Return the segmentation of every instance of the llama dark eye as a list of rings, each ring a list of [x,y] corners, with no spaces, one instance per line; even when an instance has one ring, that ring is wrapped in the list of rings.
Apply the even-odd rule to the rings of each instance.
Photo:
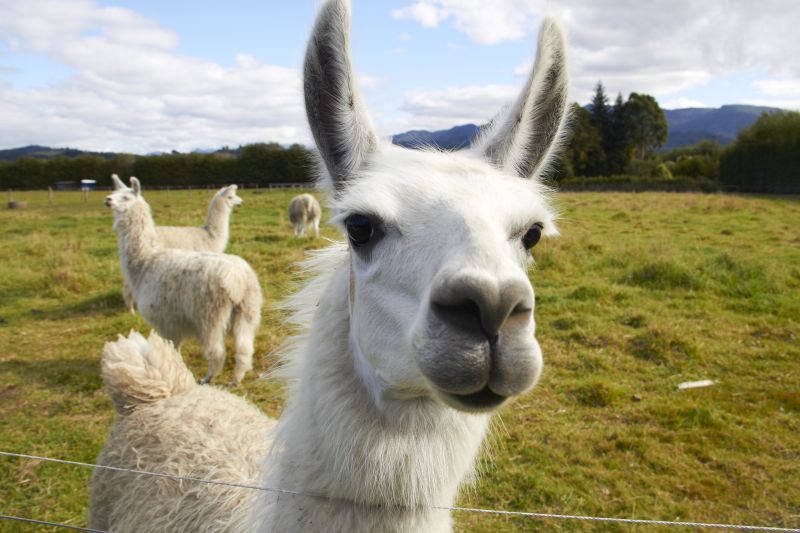
[[[364,215],[355,214],[348,216],[345,220],[345,227],[348,233],[349,238],[354,247],[359,247],[367,244],[374,234],[374,229],[371,220]]]
[[[532,226],[529,229],[522,238],[523,245],[527,251],[535,246],[539,242],[542,233],[543,227],[542,223],[537,222]]]

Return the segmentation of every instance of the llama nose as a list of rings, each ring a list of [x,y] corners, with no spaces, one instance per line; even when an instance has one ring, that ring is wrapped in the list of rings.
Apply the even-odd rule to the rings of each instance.
[[[511,321],[527,321],[533,311],[533,293],[527,280],[519,278],[498,281],[490,277],[474,273],[465,273],[443,278],[434,288],[431,297],[431,304],[434,312],[440,320],[455,328],[470,331],[480,330],[491,343],[495,343],[504,325]]]

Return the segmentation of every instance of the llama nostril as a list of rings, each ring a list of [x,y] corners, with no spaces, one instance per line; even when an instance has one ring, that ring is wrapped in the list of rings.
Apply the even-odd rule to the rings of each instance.
[[[479,305],[471,300],[466,300],[456,304],[444,304],[433,302],[432,307],[439,319],[451,326],[464,330],[483,330]]]
[[[501,330],[509,321],[518,324],[528,321],[532,312],[532,295],[529,285],[517,280],[510,280],[499,284],[488,277],[477,275],[466,275],[443,279],[432,294],[431,305],[438,318],[450,326],[463,331],[480,332],[492,344],[496,343]]]

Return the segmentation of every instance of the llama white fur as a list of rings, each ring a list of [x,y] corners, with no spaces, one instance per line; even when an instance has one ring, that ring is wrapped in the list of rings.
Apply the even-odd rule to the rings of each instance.
[[[144,478],[98,469],[93,478],[90,527],[119,531],[321,531],[442,532],[451,530],[451,515],[440,508],[453,505],[460,485],[469,479],[492,413],[505,401],[531,389],[539,377],[542,361],[533,318],[533,291],[525,271],[532,261],[527,251],[540,236],[557,233],[545,189],[527,169],[543,169],[554,152],[550,146],[532,149],[526,139],[489,139],[489,145],[505,148],[461,153],[412,152],[380,142],[369,123],[355,84],[349,54],[349,3],[345,0],[328,0],[320,10],[305,59],[305,92],[308,117],[323,164],[322,186],[330,193],[334,218],[350,241],[317,253],[308,263],[314,279],[287,303],[301,332],[287,342],[281,375],[289,380],[287,407],[269,439],[269,453],[247,455],[271,424],[265,417],[254,421],[240,399],[174,377],[183,371],[159,372],[167,360],[178,369],[182,363],[172,349],[153,336],[147,344],[137,335],[106,345],[103,358],[104,377],[119,412],[112,433],[98,461],[102,464],[179,472],[225,481],[253,478],[253,470],[261,469],[259,484],[313,496],[227,488],[226,497],[186,499],[191,484],[164,480],[164,488],[144,487]],[[503,120],[494,135],[531,135],[531,139],[557,143],[566,115],[566,81],[563,34],[550,20],[543,25],[537,64],[547,65],[545,98],[539,84],[528,84],[521,98],[536,97],[542,101],[520,105],[519,119],[535,123],[520,129],[513,120]],[[200,461],[191,448],[176,452],[160,438],[166,431],[169,441],[203,442]],[[218,411],[212,426],[192,414],[213,403]],[[179,420],[166,414],[168,406],[187,405]],[[153,388],[169,392],[143,398],[140,390]],[[194,509],[205,514],[203,523],[193,520]],[[157,385],[140,376],[156,376]],[[108,364],[123,357],[127,364]]]
[[[308,228],[311,227],[315,230],[315,236],[319,238],[319,227],[322,211],[319,203],[316,198],[309,194],[302,194],[293,198],[290,203],[289,210],[289,219],[293,226],[295,236],[304,236]]]
[[[229,238],[229,230],[231,214],[234,207],[242,205],[243,201],[236,193],[238,185],[230,185],[220,189],[214,196],[210,203],[205,224],[200,227],[190,227],[156,226],[160,246],[166,248],[223,253],[227,246]],[[135,302],[127,280],[123,280],[123,296],[126,306],[131,312],[135,312]],[[111,177],[115,190],[127,188],[115,173]]]
[[[129,283],[141,314],[161,335],[179,345],[186,338],[195,337],[201,342],[209,367],[203,381],[208,382],[221,371],[225,360],[224,336],[230,330],[235,340],[235,364],[232,384],[237,384],[251,368],[254,338],[260,320],[262,301],[262,293],[256,274],[242,258],[232,255],[161,248],[149,207],[140,193],[140,184],[136,178],[131,178],[132,188],[118,189],[106,198],[106,205],[114,211],[115,227],[119,237],[119,254],[124,277]]]

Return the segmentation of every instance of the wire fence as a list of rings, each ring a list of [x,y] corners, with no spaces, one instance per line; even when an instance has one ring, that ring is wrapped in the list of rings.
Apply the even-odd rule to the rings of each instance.
[[[430,509],[479,514],[548,520],[569,520],[602,523],[613,523],[646,526],[685,527],[747,531],[787,532],[800,533],[800,528],[793,528],[753,525],[643,519],[603,517],[580,515],[558,514],[460,507],[431,506]],[[41,461],[97,469],[101,469],[147,476],[167,478],[179,481],[185,481],[270,492],[288,495],[326,499],[330,499],[324,495],[286,489],[220,481],[133,469],[103,465],[10,452],[0,451],[0,456]],[[108,533],[100,530],[7,515],[0,515],[0,520],[7,520],[32,523],[95,533]]]

